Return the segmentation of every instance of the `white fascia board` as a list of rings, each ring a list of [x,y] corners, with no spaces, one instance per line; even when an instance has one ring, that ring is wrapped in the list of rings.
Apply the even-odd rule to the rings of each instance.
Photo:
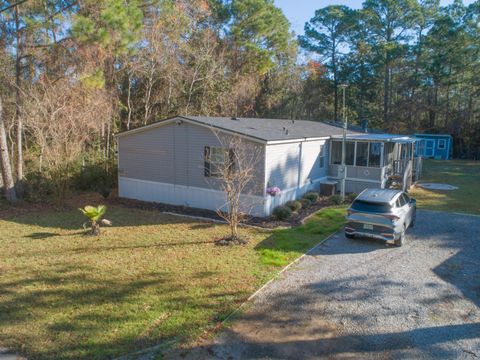
[[[150,128],[155,128],[170,124],[175,121],[180,120],[184,120],[179,117],[175,117],[173,118],[172,118],[157,122],[137,128],[129,130],[124,131],[117,134],[114,134],[114,137],[118,138],[145,131],[152,129]]]
[[[326,137],[321,137],[301,138],[284,140],[271,140],[266,142],[267,145],[286,144],[289,143],[294,143],[305,142],[323,140],[328,140],[332,137],[328,136]]]

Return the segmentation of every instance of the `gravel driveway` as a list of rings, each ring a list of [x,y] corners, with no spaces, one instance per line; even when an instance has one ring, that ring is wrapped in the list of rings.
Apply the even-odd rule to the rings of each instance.
[[[480,217],[436,212],[418,211],[416,228],[407,231],[407,244],[399,249],[373,240],[348,240],[340,232],[318,247],[261,292],[244,314],[240,315],[233,325],[210,344],[193,349],[187,356],[194,358],[247,359],[265,358],[294,359],[319,357],[349,359],[367,358],[380,359],[453,359],[469,359],[480,358]]]

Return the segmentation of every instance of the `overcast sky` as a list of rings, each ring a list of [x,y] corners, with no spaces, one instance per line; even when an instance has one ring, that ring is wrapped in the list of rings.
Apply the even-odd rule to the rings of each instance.
[[[304,23],[313,17],[315,10],[330,5],[335,5],[337,4],[346,5],[352,8],[360,8],[364,0],[275,0],[276,5],[281,8],[292,25],[292,28],[296,34],[303,34]],[[441,0],[442,6],[447,5],[453,2],[453,0]],[[474,0],[464,0],[464,4],[467,5],[474,2]]]

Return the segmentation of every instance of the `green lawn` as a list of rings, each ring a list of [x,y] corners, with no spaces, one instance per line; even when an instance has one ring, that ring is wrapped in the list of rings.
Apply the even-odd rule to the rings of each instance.
[[[428,182],[445,183],[459,187],[459,189],[451,191],[432,191],[423,189],[418,187],[412,190],[412,195],[417,199],[417,203],[420,208],[447,211],[455,211],[476,214],[480,214],[480,161],[450,160],[446,161],[432,160],[424,160],[424,171],[420,182]]]
[[[344,209],[324,209],[298,229],[269,232],[253,229],[242,229],[251,242],[245,246],[221,247],[213,244],[213,240],[227,234],[227,226],[164,215],[153,211],[134,210],[112,205],[105,216],[114,222],[114,227],[108,229],[98,238],[83,235],[81,227],[84,219],[78,210],[34,212],[0,220],[0,345],[14,350],[31,359],[100,359],[111,358],[157,344],[184,344],[210,332],[233,310],[284,266],[340,227],[343,221]]]

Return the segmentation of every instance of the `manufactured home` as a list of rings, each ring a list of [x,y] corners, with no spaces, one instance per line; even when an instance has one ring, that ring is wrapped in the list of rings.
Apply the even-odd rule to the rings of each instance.
[[[178,116],[117,134],[119,190],[120,197],[212,210],[225,209],[225,198],[215,174],[211,170],[225,151],[218,135],[240,137],[257,150],[259,158],[256,162],[253,183],[248,192],[242,195],[248,207],[245,211],[255,216],[269,216],[275,207],[302,196],[306,192],[319,190],[321,183],[338,184],[343,175],[339,166],[341,159],[341,140],[343,131],[341,127],[316,121],[244,118]],[[347,136],[346,192],[359,192],[367,187],[386,187],[391,176],[398,176],[414,180],[420,175],[419,160],[414,157],[414,138],[384,134],[367,134],[348,130]],[[272,197],[266,190],[277,186],[281,192]],[[409,170],[408,177],[403,175]]]

